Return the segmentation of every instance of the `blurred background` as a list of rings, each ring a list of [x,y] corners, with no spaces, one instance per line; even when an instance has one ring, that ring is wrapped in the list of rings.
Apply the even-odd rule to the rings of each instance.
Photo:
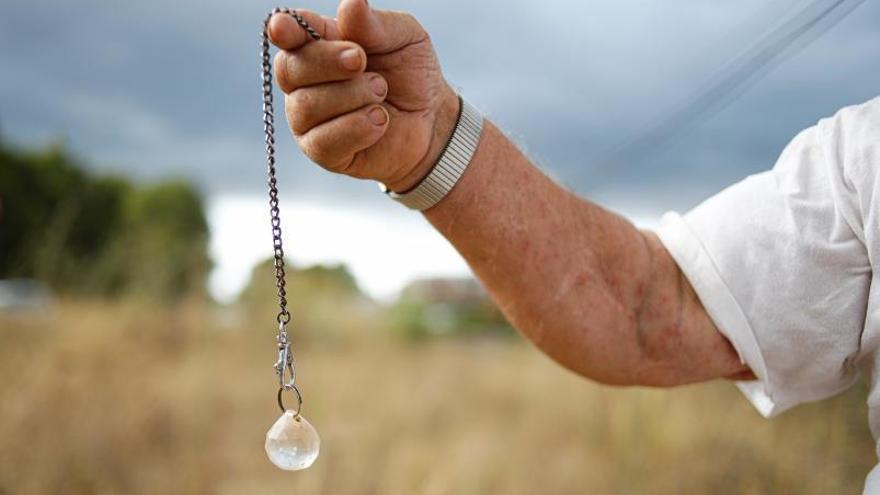
[[[861,386],[833,400],[801,407],[771,422],[760,418],[730,383],[715,383],[667,391],[604,388],[573,377],[534,351],[510,329],[453,249],[419,217],[386,200],[372,184],[330,175],[308,162],[282,133],[278,150],[285,239],[295,323],[292,328],[307,416],[323,436],[322,455],[312,469],[294,474],[276,471],[263,456],[263,434],[276,419],[273,281],[261,127],[258,38],[268,2],[145,2],[6,0],[0,7],[0,377],[0,495],[38,493],[330,493],[334,494],[621,493],[658,494],[857,493],[875,460]],[[374,7],[411,10],[430,31],[449,80],[514,138],[545,171],[570,188],[651,227],[666,209],[686,210],[726,185],[769,167],[795,133],[846,105],[861,103],[880,94],[880,4],[857,1],[762,0],[566,2],[482,1],[412,2],[374,0]],[[336,3],[316,0],[305,7],[331,14]]]

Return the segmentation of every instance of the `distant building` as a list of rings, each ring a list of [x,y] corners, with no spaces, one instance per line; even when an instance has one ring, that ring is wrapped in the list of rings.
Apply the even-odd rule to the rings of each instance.
[[[509,333],[510,328],[484,289],[474,278],[427,278],[414,281],[404,288],[396,306],[398,316],[397,321],[400,330],[411,336],[447,334],[468,334]]]
[[[483,302],[488,300],[488,296],[483,288],[475,279],[467,277],[459,278],[427,278],[414,281],[404,288],[402,295],[405,297],[427,302],[464,303]]]

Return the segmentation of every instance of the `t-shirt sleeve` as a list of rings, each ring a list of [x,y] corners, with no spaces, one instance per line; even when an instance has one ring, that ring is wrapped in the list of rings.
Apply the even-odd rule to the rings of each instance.
[[[847,136],[864,132],[863,123],[844,112],[800,133],[787,147],[772,170],[749,177],[715,195],[685,215],[666,213],[658,230],[659,237],[694,288],[705,309],[758,379],[737,384],[763,416],[772,416],[800,403],[818,400],[834,395],[851,385],[858,373],[855,364],[859,351],[872,272],[866,248],[864,228],[864,198],[858,193],[866,184],[853,182],[855,176],[847,167],[853,154]],[[880,100],[871,104],[878,111]]]

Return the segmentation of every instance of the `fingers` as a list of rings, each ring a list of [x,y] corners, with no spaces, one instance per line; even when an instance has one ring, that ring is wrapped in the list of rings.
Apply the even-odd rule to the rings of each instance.
[[[329,82],[347,80],[364,71],[367,61],[366,55],[361,47],[349,41],[324,41],[319,43],[309,43],[294,52],[288,51],[279,52],[275,57],[275,72],[279,87],[286,93],[302,87]]]
[[[268,34],[271,42],[279,48],[285,50],[295,50],[313,40],[289,13],[277,13],[272,16],[268,24]],[[298,13],[325,39],[333,41],[341,39],[336,21],[331,18],[306,10],[297,9]]]
[[[372,105],[341,116],[315,127],[297,139],[299,145],[304,152],[308,156],[316,163],[333,172],[344,173],[356,159],[358,153],[371,147],[381,139],[388,127],[389,117],[388,111],[382,105]]]
[[[295,135],[302,135],[318,125],[371,104],[377,104],[382,102],[387,94],[388,86],[385,80],[381,75],[374,73],[362,73],[347,81],[316,85],[297,89],[285,97],[285,109],[290,127]]]
[[[371,8],[366,0],[342,0],[338,8],[337,15],[338,30],[343,38],[358,43],[369,53],[387,53],[418,42],[428,39],[427,33],[413,16],[405,12],[375,10]]]

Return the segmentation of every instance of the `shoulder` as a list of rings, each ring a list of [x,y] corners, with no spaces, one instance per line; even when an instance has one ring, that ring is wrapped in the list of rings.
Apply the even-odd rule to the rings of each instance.
[[[850,218],[854,229],[862,240],[868,245],[870,252],[877,244],[876,235],[868,225],[877,225],[878,218],[875,212],[880,195],[880,96],[861,104],[843,108],[832,117],[821,120],[817,126],[819,140],[827,166],[836,174],[839,174],[839,180],[842,208],[851,212]]]
[[[880,96],[864,103],[843,108],[831,117],[819,121],[817,128],[822,145],[827,149],[828,157],[834,160],[840,167],[849,168],[869,166],[873,168],[877,168],[877,161],[880,156],[876,155],[880,147]]]
[[[860,124],[872,124],[876,125],[880,124],[880,96],[879,96],[860,104],[852,105],[842,108],[831,117],[827,119],[823,119],[820,124],[836,121],[840,122]]]

